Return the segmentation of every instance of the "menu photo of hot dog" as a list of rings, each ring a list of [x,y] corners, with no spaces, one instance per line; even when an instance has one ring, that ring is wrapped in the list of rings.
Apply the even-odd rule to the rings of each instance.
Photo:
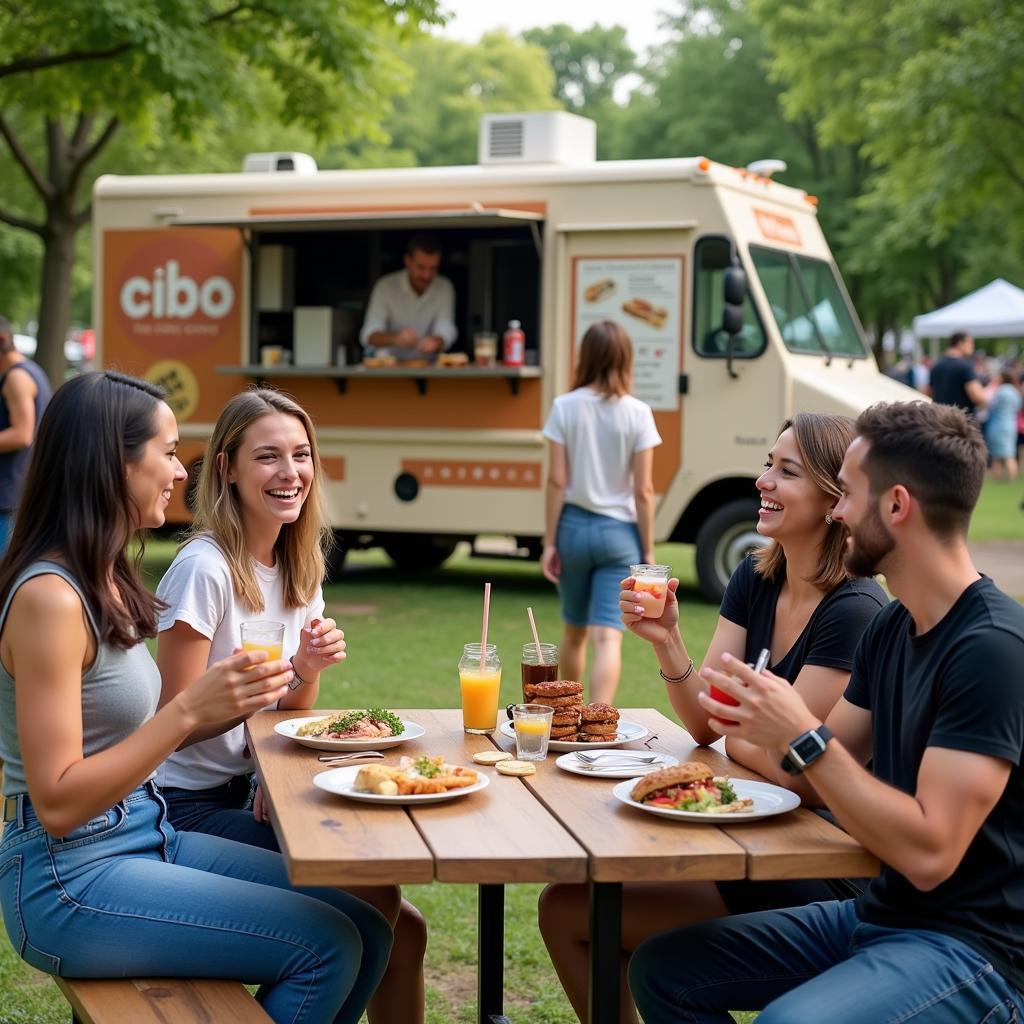
[[[616,292],[617,288],[615,280],[611,278],[602,278],[592,283],[584,289],[584,300],[588,303],[595,303],[612,296]]]
[[[668,310],[662,306],[655,305],[643,298],[634,298],[622,303],[623,312],[640,320],[657,329],[664,327],[668,317]]]

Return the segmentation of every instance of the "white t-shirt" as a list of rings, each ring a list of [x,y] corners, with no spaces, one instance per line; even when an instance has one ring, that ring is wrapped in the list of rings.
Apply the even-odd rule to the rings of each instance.
[[[421,337],[438,336],[443,339],[445,349],[450,348],[458,333],[454,322],[455,312],[455,291],[450,279],[438,275],[420,296],[412,289],[407,271],[403,269],[384,276],[377,280],[372,290],[360,336],[361,343],[366,347],[372,334],[379,331],[393,332],[407,328],[414,328]],[[399,356],[407,350],[395,348],[394,353]],[[422,359],[422,353],[408,350],[412,354]]]
[[[635,522],[637,517],[632,469],[632,455],[662,443],[650,406],[631,395],[607,398],[588,387],[582,387],[556,398],[544,429],[544,436],[567,447],[568,481],[564,501],[601,515],[627,522]]]
[[[321,590],[307,608],[288,608],[284,606],[279,567],[269,568],[256,561],[255,570],[264,602],[264,611],[256,613],[243,606],[234,595],[228,563],[213,539],[198,537],[179,551],[158,586],[156,594],[168,607],[160,613],[159,631],[170,629],[178,620],[185,623],[211,641],[209,665],[229,656],[241,645],[240,628],[242,621],[268,620],[285,623],[283,656],[287,658],[298,650],[301,630],[313,618],[321,618],[325,607]],[[193,744],[171,754],[158,770],[157,781],[160,786],[199,790],[221,785],[235,776],[252,772],[253,762],[244,756],[244,726],[240,724],[228,732]]]

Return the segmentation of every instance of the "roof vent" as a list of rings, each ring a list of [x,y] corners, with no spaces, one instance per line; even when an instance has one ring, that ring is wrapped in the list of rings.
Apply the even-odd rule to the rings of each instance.
[[[242,169],[244,173],[291,172],[308,174],[317,172],[317,165],[315,160],[311,155],[298,152],[273,152],[269,153],[250,153],[245,156]]]
[[[534,164],[538,163],[581,164],[594,162],[596,155],[596,124],[593,120],[562,111],[546,111],[542,112],[483,115],[480,125],[478,159],[480,164]]]

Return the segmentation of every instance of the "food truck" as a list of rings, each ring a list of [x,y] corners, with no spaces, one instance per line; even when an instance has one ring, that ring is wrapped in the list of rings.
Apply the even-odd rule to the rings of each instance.
[[[477,165],[396,169],[100,177],[94,189],[95,310],[99,364],[140,375],[166,386],[180,425],[182,459],[194,479],[215,419],[228,398],[256,381],[284,389],[309,410],[317,426],[340,562],[346,551],[380,544],[400,567],[439,566],[460,541],[502,535],[512,551],[536,557],[543,532],[546,452],[542,429],[553,398],[571,387],[575,350],[588,324],[610,317],[626,326],[635,344],[635,394],[651,405],[664,444],[655,450],[656,540],[696,543],[699,584],[711,599],[719,597],[732,570],[757,541],[755,479],[783,420],[801,410],[856,413],[874,401],[906,399],[914,393],[879,373],[817,220],[815,198],[752,170],[722,165],[704,157],[629,161],[596,161],[593,122],[565,113],[487,115],[482,121]],[[380,275],[401,268],[408,239],[421,231],[438,237],[444,250],[441,272],[455,284],[458,337],[452,351],[466,353],[466,365],[364,363],[358,338],[371,287]],[[514,366],[501,362],[500,333],[518,319],[525,343]],[[483,344],[489,331],[500,336],[497,362],[474,363],[474,336]],[[167,511],[170,523],[188,521],[187,489]]]

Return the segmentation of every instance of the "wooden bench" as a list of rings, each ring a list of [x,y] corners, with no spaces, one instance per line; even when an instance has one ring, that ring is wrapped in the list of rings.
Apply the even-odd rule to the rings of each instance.
[[[271,1019],[244,986],[237,981],[167,978],[143,979],[70,979],[58,977],[54,979],[71,1006],[75,1024],[272,1024]]]

